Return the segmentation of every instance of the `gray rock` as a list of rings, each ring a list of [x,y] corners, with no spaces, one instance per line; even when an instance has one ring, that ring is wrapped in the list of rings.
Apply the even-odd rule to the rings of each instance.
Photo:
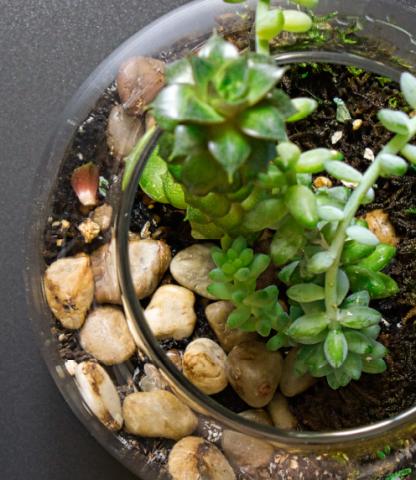
[[[211,281],[208,275],[215,266],[211,256],[212,244],[195,244],[179,252],[173,259],[170,266],[171,273],[175,280],[181,285],[206,298],[216,299],[207,292],[207,288]]]

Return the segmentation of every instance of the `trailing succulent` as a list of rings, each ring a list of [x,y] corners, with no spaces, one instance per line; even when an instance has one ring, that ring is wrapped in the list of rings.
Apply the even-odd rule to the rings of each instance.
[[[382,149],[364,174],[344,162],[342,153],[322,148],[303,152],[287,136],[285,124],[305,118],[317,108],[316,101],[306,98],[289,98],[277,85],[286,70],[275,64],[269,53],[269,42],[282,31],[306,31],[313,25],[309,16],[297,10],[270,9],[270,0],[259,0],[256,19],[256,52],[239,52],[236,47],[215,34],[195,56],[180,60],[167,68],[167,84],[152,105],[152,113],[164,133],[146,166],[141,181],[142,189],[156,200],[186,209],[195,239],[221,239],[222,248],[213,249],[213,257],[216,267],[211,273],[210,293],[217,298],[231,301],[235,307],[228,319],[228,327],[257,332],[268,339],[268,347],[273,350],[297,345],[296,372],[325,378],[333,389],[339,388],[360,377],[362,372],[379,373],[385,370],[386,348],[376,340],[380,331],[381,314],[369,306],[371,299],[385,298],[399,292],[394,280],[382,272],[394,256],[396,248],[380,243],[363,220],[355,217],[360,206],[373,201],[375,194],[373,187],[379,178],[406,174],[408,161],[416,165],[416,147],[409,143],[416,134],[416,119],[400,111],[384,110],[379,112],[380,123],[395,135]],[[278,289],[275,284],[261,290],[256,290],[256,280],[271,262],[280,268],[278,279],[287,286],[288,312],[284,311],[278,300]],[[416,110],[416,78],[405,72],[401,79],[402,92],[411,107]],[[274,232],[270,245],[270,255],[257,254],[249,247],[265,229]],[[314,188],[311,176],[323,172],[340,182],[333,188]],[[314,7],[317,0],[297,0],[298,5]],[[139,145],[131,155],[136,155],[143,147]]]

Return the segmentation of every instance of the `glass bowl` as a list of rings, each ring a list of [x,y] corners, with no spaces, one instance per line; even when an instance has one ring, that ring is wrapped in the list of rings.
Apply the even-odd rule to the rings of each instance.
[[[196,49],[216,27],[221,34],[234,35],[237,23],[229,19],[249,18],[253,2],[243,5],[226,4],[219,0],[198,0],[176,10],[139,32],[124,43],[97,68],[80,88],[64,112],[46,150],[42,164],[34,180],[33,207],[27,221],[26,268],[25,276],[30,315],[43,356],[58,387],[75,414],[104,447],[140,478],[147,479],[167,478],[166,473],[149,465],[142,453],[133,450],[123,437],[109,431],[93,416],[81,397],[74,379],[68,373],[58,351],[58,342],[53,330],[54,321],[45,301],[42,283],[45,264],[42,254],[45,228],[50,214],[54,190],[65,174],[64,165],[78,129],[88,116],[105,91],[114,81],[120,66],[126,59],[136,55],[155,56],[171,61]],[[142,340],[153,362],[164,374],[178,395],[203,417],[224,428],[269,442],[281,454],[289,454],[289,460],[303,459],[316,469],[316,478],[381,478],[399,468],[410,465],[416,453],[416,445],[411,439],[416,429],[416,407],[388,420],[354,429],[332,432],[285,432],[253,423],[234,414],[200,392],[175,369],[152,335],[143,317],[143,310],[134,293],[126,253],[131,210],[138,181],[152,144],[141,157],[126,189],[119,198],[112,199],[114,209],[117,213],[115,222],[117,246],[119,278],[123,294],[123,304],[129,320],[129,326]],[[416,9],[397,0],[356,0],[350,3],[339,0],[321,0],[316,15],[327,16],[315,38],[292,36],[273,48],[276,61],[283,64],[303,62],[325,62],[356,66],[397,80],[403,69],[415,70],[416,66]],[[367,456],[387,444],[397,446],[395,453],[379,461]],[[110,374],[120,384],[127,381],[131,373],[128,368],[112,367]],[[282,475],[270,478],[299,478],[299,471],[288,468]],[[247,46],[251,41],[250,28],[246,31]],[[286,0],[272,2],[278,5],[290,5]],[[324,471],[329,469],[330,477],[325,477]]]

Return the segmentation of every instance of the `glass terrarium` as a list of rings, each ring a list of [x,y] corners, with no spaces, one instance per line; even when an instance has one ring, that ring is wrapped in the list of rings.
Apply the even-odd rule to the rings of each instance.
[[[393,355],[400,351],[400,364],[391,363],[396,378],[378,377],[333,393],[319,387],[321,380],[308,390],[283,402],[292,422],[285,426],[272,421],[272,411],[243,401],[230,387],[214,395],[206,395],[181,373],[183,353],[192,339],[217,339],[206,319],[206,310],[214,301],[194,290],[194,329],[188,337],[156,339],[144,316],[156,289],[178,284],[168,270],[171,257],[192,246],[207,243],[191,237],[181,205],[170,207],[151,200],[139,186],[143,170],[160,138],[158,130],[136,157],[137,163],[123,161],[137,140],[152,129],[153,121],[120,98],[121,73],[128,71],[129,60],[139,57],[154,58],[151,68],[162,75],[160,63],[170,63],[198,52],[214,30],[243,51],[254,47],[255,39],[253,23],[255,2],[235,4],[214,0],[193,1],[137,33],[109,56],[85,82],[66,109],[48,147],[34,190],[35,206],[27,228],[27,286],[32,320],[48,367],[64,397],[79,418],[104,447],[140,478],[178,478],[191,479],[203,474],[210,479],[246,478],[250,479],[375,478],[407,478],[414,464],[416,412],[414,404],[416,335],[412,322],[415,303],[413,257],[416,253],[412,235],[412,216],[388,207],[394,192],[397,208],[411,211],[410,199],[416,188],[412,171],[402,182],[379,186],[383,196],[372,204],[373,209],[389,208],[391,220],[402,238],[398,246],[399,263],[392,272],[399,280],[405,299],[396,305],[380,304],[386,318],[381,330]],[[282,81],[284,89],[297,95],[315,97],[324,112],[313,121],[323,127],[311,133],[312,123],[302,124],[289,130],[289,137],[306,148],[325,146],[342,150],[346,144],[367,145],[365,151],[349,150],[354,163],[370,160],[385,138],[371,119],[372,109],[401,107],[396,84],[403,70],[415,71],[416,61],[414,30],[416,10],[404,2],[381,0],[357,0],[352,4],[331,0],[321,0],[313,13],[313,27],[307,33],[284,33],[271,42],[271,53],[278,65],[291,65]],[[81,273],[81,287],[74,287],[77,276],[68,277],[66,295],[83,292],[93,302],[81,313],[68,304],[56,322],[48,307],[62,294],[52,289],[44,271],[65,258],[76,263],[62,270]],[[155,391],[162,409],[138,403],[151,418],[150,426],[133,408],[134,416],[120,405],[137,392],[146,392],[153,406]],[[143,280],[138,294],[135,268],[129,269],[133,258],[157,271],[156,280]],[[177,425],[159,436],[158,417],[170,423],[173,409]],[[111,351],[114,332],[125,341],[121,350]],[[108,330],[103,329],[101,317],[93,319],[96,310],[109,314]],[[100,189],[81,206],[79,199],[89,195],[89,185],[95,182]],[[174,462],[170,453],[184,438],[188,439]],[[273,1],[274,7],[297,8],[285,1]],[[381,382],[385,382],[386,397],[377,398]],[[132,246],[139,248],[148,241],[150,250],[132,252]],[[148,75],[138,68],[138,85]],[[88,313],[88,329],[78,317]],[[153,262],[154,248],[158,249],[156,267]],[[354,111],[352,107],[358,98],[364,98]],[[393,408],[387,397],[396,394]],[[126,114],[129,134],[124,136]],[[79,181],[74,171],[83,172]],[[346,108],[349,118],[341,118]],[[92,275],[86,270],[91,261]]]

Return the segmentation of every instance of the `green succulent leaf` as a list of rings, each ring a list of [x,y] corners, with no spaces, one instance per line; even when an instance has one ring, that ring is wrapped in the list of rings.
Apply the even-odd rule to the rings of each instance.
[[[401,153],[411,164],[416,165],[416,147],[415,145],[407,144],[401,151]]]
[[[330,205],[323,205],[319,206],[318,204],[318,214],[321,219],[331,221],[340,221],[344,219],[344,210],[341,209],[337,207]]]
[[[400,80],[401,88],[402,92],[406,100],[410,106],[414,109],[416,109],[416,77],[411,74],[405,71],[401,76],[401,82]]]
[[[341,259],[342,263],[347,265],[355,263],[367,257],[373,253],[377,248],[375,245],[371,245],[365,244],[355,240],[350,240],[345,243],[342,254]]]
[[[170,84],[187,84],[194,85],[194,80],[192,66],[190,62],[187,58],[184,58],[167,65],[165,70],[167,83]]]
[[[280,266],[285,264],[292,260],[306,242],[303,228],[296,224],[296,222],[288,220],[282,225],[274,236],[270,248],[271,255],[274,264]]]
[[[212,62],[217,65],[222,65],[226,62],[235,59],[239,58],[239,52],[237,48],[231,43],[226,41],[220,36],[215,34],[209,39],[199,51],[198,56],[201,58],[206,59]]]
[[[248,109],[239,116],[237,120],[242,131],[248,136],[264,140],[285,141],[287,138],[284,119],[277,108],[266,104],[260,104]]]
[[[367,257],[360,261],[360,266],[376,272],[382,270],[389,265],[392,259],[395,255],[397,250],[394,246],[387,244],[379,244],[371,254]]]
[[[407,170],[408,166],[405,160],[398,156],[386,153],[381,153],[379,157],[380,161],[381,169],[381,175],[386,177],[395,176],[401,176],[405,174]]]
[[[311,115],[316,109],[318,105],[316,101],[312,99],[305,97],[300,97],[292,100],[293,107],[296,109],[297,112],[285,120],[289,123],[297,122],[304,119]]]
[[[301,343],[304,341],[317,336],[325,330],[329,324],[329,319],[325,313],[318,314],[305,315],[299,318],[292,323],[286,332],[286,334],[292,338],[292,339]]]
[[[378,324],[381,319],[381,314],[377,310],[367,307],[358,306],[356,307],[350,307],[347,309],[343,309],[339,311],[339,321],[343,326],[354,329],[360,329],[368,327],[373,325]]]
[[[250,318],[251,314],[251,309],[247,307],[241,306],[231,312],[227,320],[227,326],[232,329],[241,327]]]
[[[281,333],[279,333],[270,338],[266,344],[268,350],[272,351],[276,351],[287,345],[287,336]]]
[[[305,283],[292,286],[287,290],[287,294],[290,299],[297,302],[302,303],[315,302],[313,301],[321,300],[325,298],[325,293],[323,287],[312,283]]]
[[[386,298],[396,294],[399,290],[397,283],[390,277],[380,272],[375,272],[359,265],[351,265],[344,268],[349,278],[351,286],[351,290],[355,292],[363,290],[367,290],[371,298],[375,299]]]
[[[275,88],[267,95],[267,101],[272,105],[278,108],[278,109],[282,115],[286,120],[291,117],[298,113],[298,111],[295,106],[292,100],[284,91],[280,89]]]
[[[310,30],[313,24],[312,20],[306,13],[296,10],[283,10],[284,20],[284,24],[283,29],[286,31],[296,33],[302,33],[306,32]]]
[[[347,357],[342,366],[343,371],[354,380],[359,380],[361,376],[362,372],[363,365],[361,356],[353,352],[349,352]]]
[[[375,325],[368,327],[361,330],[361,334],[362,333],[368,337],[374,339],[378,338],[378,337],[380,333],[381,329],[380,325]]]
[[[281,32],[285,21],[283,13],[281,9],[272,9],[257,17],[256,28],[256,34],[260,39],[265,40],[271,40]]]
[[[326,161],[325,164],[325,168],[328,173],[335,178],[343,181],[355,183],[359,183],[362,178],[362,174],[357,170],[349,165],[339,161]]]
[[[363,372],[371,374],[378,374],[382,373],[387,369],[387,365],[383,359],[376,359],[368,360],[364,359],[362,368]]]
[[[339,305],[343,302],[349,291],[350,287],[350,283],[347,275],[344,270],[340,269],[338,269],[337,276],[337,305]]]
[[[250,144],[246,137],[230,126],[215,130],[208,144],[209,150],[214,157],[227,173],[231,182],[234,174],[244,163],[247,159],[251,152]]]
[[[316,228],[319,220],[315,196],[310,189],[302,185],[296,185],[289,188],[285,196],[286,205],[289,211],[299,224],[306,228]]]
[[[380,242],[375,234],[366,228],[358,225],[355,225],[348,227],[346,232],[349,237],[353,240],[365,245],[372,246],[377,246]]]
[[[349,351],[361,355],[367,355],[371,353],[372,349],[371,343],[371,339],[360,331],[348,330],[350,331],[345,332],[345,337],[347,341]]]
[[[352,294],[347,297],[342,304],[342,308],[347,308],[355,306],[369,306],[370,300],[370,296],[368,292],[369,291],[363,290]]]
[[[196,98],[193,86],[182,84],[175,84],[168,86],[161,91],[153,103],[154,114],[157,120],[160,118],[178,122],[184,122],[191,121],[200,124],[219,124],[224,122],[224,118],[220,115],[209,105]]]
[[[333,264],[335,260],[335,256],[332,252],[328,250],[328,251],[319,252],[314,255],[308,262],[307,267],[310,272],[314,274],[318,274],[323,273],[329,270],[329,269]]]
[[[291,285],[291,279],[292,275],[298,266],[299,265],[299,261],[294,261],[280,270],[278,277],[280,281],[287,285]]]
[[[401,135],[408,135],[410,132],[410,120],[407,114],[403,112],[387,109],[383,109],[378,113],[378,117],[383,126],[388,130],[394,133]]]
[[[294,144],[295,143],[289,142],[281,142],[277,147],[278,158],[275,161],[278,167],[285,171],[293,168],[296,164],[299,158],[301,153],[299,147]]]
[[[319,148],[310,150],[301,154],[300,158],[295,168],[298,173],[312,173],[312,174],[321,172],[324,168],[326,162],[332,160],[333,154],[331,150],[323,148]]]
[[[158,154],[158,148],[156,148],[150,157],[144,169],[140,179],[140,185],[144,192],[152,199],[161,203],[168,203],[168,199],[164,191],[163,182],[164,177],[168,172],[166,163]]]
[[[256,104],[261,100],[265,98],[267,94],[271,93],[271,104],[278,103],[276,106],[280,111],[282,105],[287,105],[283,101],[287,99],[283,91],[280,95],[278,90],[273,90],[284,74],[287,68],[277,67],[275,63],[262,56],[255,55],[251,55],[248,60],[249,75],[248,80],[249,89],[248,90],[247,97],[248,103],[252,106]]]
[[[329,364],[334,368],[340,368],[343,364],[347,357],[348,353],[348,346],[347,341],[344,334],[341,329],[333,330],[329,332],[324,343],[324,350],[325,356]]]
[[[270,198],[257,203],[253,209],[246,213],[244,220],[244,225],[247,230],[252,231],[259,231],[272,226],[282,219],[287,214],[287,209],[284,201],[281,199]]]
[[[200,148],[203,146],[205,140],[204,135],[200,127],[193,125],[178,125],[175,130],[173,150],[170,158],[173,159],[180,157],[184,157],[188,156],[190,152]]]

